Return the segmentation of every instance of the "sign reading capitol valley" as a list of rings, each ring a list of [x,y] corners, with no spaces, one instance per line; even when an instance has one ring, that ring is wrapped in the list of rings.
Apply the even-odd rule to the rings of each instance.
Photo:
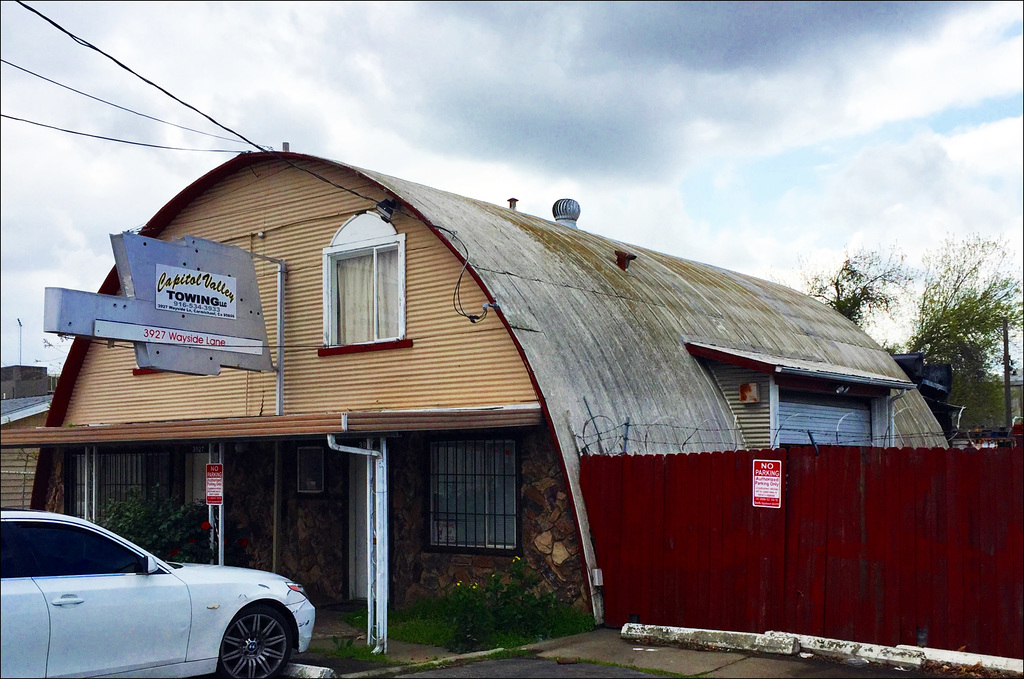
[[[170,242],[129,233],[111,235],[111,242],[121,289],[117,296],[54,288],[45,289],[44,330],[63,334],[133,342],[138,367],[200,375],[218,374],[223,366],[258,371],[273,371],[253,258],[241,248],[189,236]]]
[[[236,318],[236,281],[234,277],[190,270],[158,264],[156,268],[156,308],[184,313],[234,319]]]

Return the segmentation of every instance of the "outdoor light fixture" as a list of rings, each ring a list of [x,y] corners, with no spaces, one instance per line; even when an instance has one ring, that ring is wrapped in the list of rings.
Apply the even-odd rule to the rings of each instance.
[[[377,203],[375,208],[380,217],[386,222],[391,223],[393,213],[397,206],[397,203],[393,200],[387,199]]]
[[[835,392],[838,394],[846,394],[849,390],[849,386],[844,385],[840,385],[835,388]]]

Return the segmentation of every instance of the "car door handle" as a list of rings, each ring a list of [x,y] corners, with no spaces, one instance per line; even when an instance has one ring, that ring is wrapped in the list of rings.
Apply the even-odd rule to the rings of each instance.
[[[84,603],[85,600],[73,594],[66,594],[58,598],[51,601],[52,605],[61,607],[68,606],[72,606]]]

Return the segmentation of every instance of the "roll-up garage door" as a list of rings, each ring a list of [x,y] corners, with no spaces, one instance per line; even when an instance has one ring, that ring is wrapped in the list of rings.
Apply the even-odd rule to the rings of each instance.
[[[777,420],[779,428],[776,439],[778,445],[810,445],[812,436],[815,443],[822,445],[871,445],[871,410],[869,401],[860,399],[804,392],[793,392],[781,390]]]

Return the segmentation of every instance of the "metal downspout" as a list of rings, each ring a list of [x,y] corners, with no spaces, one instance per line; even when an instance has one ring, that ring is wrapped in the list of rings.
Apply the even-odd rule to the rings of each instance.
[[[387,612],[389,579],[388,564],[388,472],[386,438],[380,437],[379,442],[380,451],[370,448],[372,441],[367,438],[366,449],[339,444],[334,434],[327,434],[328,446],[335,451],[365,456],[367,461],[367,480],[368,484],[367,503],[367,604],[368,608],[367,645],[373,645],[373,654],[387,653],[388,610]],[[343,429],[347,428],[347,416],[343,421]]]

